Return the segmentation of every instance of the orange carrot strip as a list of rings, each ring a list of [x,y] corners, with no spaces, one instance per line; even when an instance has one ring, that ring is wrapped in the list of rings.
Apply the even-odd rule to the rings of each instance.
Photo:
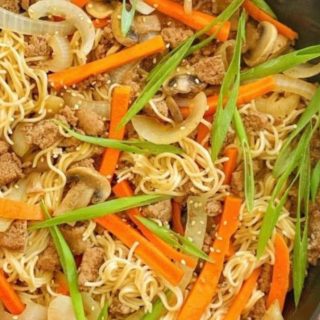
[[[233,244],[230,242],[227,253],[226,252],[226,257],[229,258],[233,256],[236,252],[236,251]]]
[[[134,208],[126,211],[130,219],[134,222],[145,237],[152,243],[163,253],[169,258],[179,262],[184,261],[187,266],[194,268],[197,264],[196,259],[178,251],[165,242],[161,239],[155,235],[136,218],[140,214],[138,208]],[[123,180],[113,187],[113,191],[116,196],[120,198],[133,195],[133,192],[127,180]]]
[[[90,1],[88,0],[71,0],[72,3],[82,8],[83,7]]]
[[[254,19],[258,21],[266,21],[271,23],[276,27],[280,34],[281,34],[291,40],[298,38],[298,33],[293,30],[287,26],[277,20],[273,18],[268,14],[264,11],[257,7],[252,1],[248,0],[244,1],[244,7],[250,16]]]
[[[210,130],[207,126],[202,123],[200,123],[198,127],[197,132],[196,141],[201,144],[210,132]],[[208,116],[204,118],[209,122],[212,122],[212,116]],[[204,145],[204,147],[208,147],[208,140]]]
[[[241,204],[241,199],[227,196],[225,200],[224,209],[216,238],[212,247],[213,249],[209,256],[212,262],[206,262],[199,276],[189,294],[178,316],[178,320],[199,320],[212,300],[216,293],[217,287],[223,268],[225,259],[230,243],[230,239],[238,227],[238,220]]]
[[[267,307],[269,307],[277,300],[282,311],[283,309],[287,292],[289,287],[290,267],[290,259],[289,250],[281,234],[277,233],[275,239],[274,245],[275,249],[275,263],[274,263],[272,279],[270,290],[267,299]]]
[[[67,281],[65,276],[62,272],[58,272],[57,274],[56,272],[55,281],[57,286],[56,291],[58,293],[64,295],[69,295],[69,290]]]
[[[32,220],[43,220],[43,215],[39,205],[32,205],[25,203],[21,201],[10,200],[10,199],[1,198],[0,201],[0,217],[3,218],[9,219]]]
[[[224,183],[226,184],[230,184],[232,178],[232,174],[236,168],[237,164],[238,154],[238,149],[234,147],[230,147],[232,148],[228,148],[224,151],[224,155],[229,158],[228,159],[223,165],[224,172],[225,174],[225,178]]]
[[[155,272],[163,277],[173,285],[178,285],[182,278],[184,273],[183,270],[172,262],[158,248],[147,240],[140,234],[117,216],[113,215],[109,215],[103,218],[99,218],[94,220],[113,234],[129,248],[138,243],[138,245],[135,250],[135,253]]]
[[[193,10],[191,15],[185,13],[184,7],[180,4],[174,1],[168,0],[145,0],[148,4],[153,6],[159,11],[164,14],[173,18],[196,30],[200,30],[209,24],[216,17],[196,10]],[[218,25],[212,28],[208,33],[208,35],[218,31],[217,39],[221,41],[225,41],[228,39],[230,31],[231,22],[227,22],[219,29],[221,25]]]
[[[0,268],[0,299],[4,305],[7,310],[12,314],[14,315],[18,315],[22,313],[24,311],[25,307],[20,298],[14,290],[10,283],[7,280],[2,270]]]
[[[127,86],[118,86],[113,91],[111,103],[111,112],[110,119],[109,138],[112,139],[116,139],[120,140],[123,139],[125,132],[125,127],[118,128],[120,122],[126,113],[128,109],[130,98],[131,92],[131,88]],[[104,153],[101,164],[100,169],[100,173],[107,176],[111,179],[115,171],[118,161],[120,154],[120,150],[109,148],[107,148]]]
[[[106,18],[102,19],[95,19],[92,21],[95,28],[98,28],[96,29],[107,27],[105,26],[109,25],[110,21],[110,19]]]
[[[93,75],[103,73],[111,70],[141,58],[146,57],[165,50],[165,44],[161,36],[155,36],[155,37],[106,57],[86,64],[74,67],[55,73],[49,75],[49,84],[56,89],[60,89],[65,86],[70,86],[78,83]]]
[[[173,200],[172,203],[172,218],[173,230],[183,236],[184,234],[184,228],[181,219],[181,204],[176,201]]]
[[[248,279],[245,281],[242,287],[239,292],[234,299],[229,310],[224,318],[224,320],[238,320],[245,306],[249,300],[252,293],[257,283],[258,278],[261,270],[258,268],[259,269],[255,269]]]

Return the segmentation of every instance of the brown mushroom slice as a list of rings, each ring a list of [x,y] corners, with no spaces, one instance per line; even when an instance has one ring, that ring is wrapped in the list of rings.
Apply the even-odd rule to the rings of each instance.
[[[110,183],[107,178],[103,176],[98,172],[92,168],[80,167],[76,167],[68,170],[67,174],[68,178],[75,182],[67,193],[59,206],[54,213],[55,216],[60,215],[63,213],[71,211],[75,209],[86,207],[90,203],[97,203],[105,201],[109,196],[111,192],[111,188]]]
[[[178,123],[182,122],[183,121],[183,117],[182,115],[179,107],[175,100],[170,96],[166,98],[166,103],[173,120]]]
[[[288,39],[284,36],[280,34],[278,34],[274,47],[270,56],[268,57],[270,58],[268,59],[277,57],[281,55],[290,48],[290,40]]]
[[[91,15],[93,17],[99,19],[103,19],[111,15],[113,11],[111,4],[104,1],[92,0],[90,0],[86,5],[85,10],[86,8],[87,13]]]
[[[278,36],[278,32],[275,26],[268,22],[264,21],[259,24],[258,29],[260,33],[260,37],[254,48],[253,48],[244,56],[244,60],[248,66],[252,67],[257,65],[266,61],[268,57],[272,54]]]

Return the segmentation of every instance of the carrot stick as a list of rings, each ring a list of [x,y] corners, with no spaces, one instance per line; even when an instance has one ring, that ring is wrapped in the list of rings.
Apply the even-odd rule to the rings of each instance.
[[[276,90],[277,86],[275,79],[271,76],[266,77],[253,82],[240,86],[239,93],[237,101],[237,105],[240,106],[244,104],[249,103],[256,98],[268,93]],[[219,96],[217,95],[212,96],[208,97],[208,101],[209,109],[206,111],[205,116],[209,116],[215,113],[218,103]],[[188,117],[190,113],[189,107],[181,107],[180,110],[184,118]]]
[[[129,248],[138,243],[138,245],[135,250],[135,253],[155,272],[163,277],[173,285],[178,285],[182,278],[184,273],[182,269],[169,260],[163,252],[158,248],[147,240],[135,230],[117,216],[113,215],[109,215],[103,218],[99,218],[94,220],[113,234]]]
[[[173,200],[172,203],[172,210],[173,208],[172,214],[172,218],[173,230],[183,236],[184,234],[184,228],[181,219],[181,204],[176,201]]]
[[[200,123],[197,129],[197,133],[196,140],[199,144],[202,144],[204,140],[210,132],[210,130],[207,126],[202,123]],[[212,122],[212,116],[208,116],[204,118],[209,122]],[[208,141],[204,143],[204,147],[208,147]]]
[[[71,0],[72,3],[82,8],[83,7],[90,1],[88,0]]]
[[[134,222],[145,237],[152,243],[163,253],[169,258],[179,262],[184,262],[187,266],[195,268],[197,262],[194,258],[187,255],[178,251],[165,242],[161,239],[155,235],[136,218],[140,214],[138,208],[134,208],[126,211],[130,219]],[[121,197],[132,196],[133,192],[129,184],[125,179],[113,187],[113,192],[117,197]]]
[[[25,307],[20,298],[14,290],[10,283],[7,280],[2,270],[0,268],[0,299],[4,305],[7,310],[12,314],[14,315],[18,315],[22,313],[24,311]]]
[[[111,105],[110,125],[109,132],[109,139],[116,139],[120,140],[123,139],[125,132],[125,127],[119,128],[119,124],[122,119],[126,113],[128,109],[130,98],[131,88],[127,86],[118,86],[113,91]],[[111,179],[115,171],[118,161],[120,155],[120,151],[116,149],[110,148],[106,149],[102,158],[102,162],[100,168],[100,173],[107,176]]]
[[[32,205],[25,203],[21,201],[18,201],[2,198],[0,200],[0,218],[12,219],[27,220],[43,220],[43,215],[39,205]]]
[[[235,320],[239,319],[240,316],[252,293],[254,289],[257,284],[257,281],[261,271],[258,267],[258,269],[255,269],[248,279],[245,281],[242,287],[239,292],[234,299],[228,312],[224,318],[224,320]]]
[[[199,320],[212,300],[216,293],[217,287],[223,268],[226,255],[230,245],[230,239],[238,227],[238,220],[241,204],[241,199],[227,196],[225,200],[224,209],[216,238],[212,247],[213,249],[209,256],[212,262],[206,262],[199,276],[189,294],[178,316],[177,320]]]
[[[266,21],[272,23],[277,29],[279,33],[291,40],[298,38],[298,34],[293,30],[272,17],[264,11],[257,7],[252,1],[248,0],[244,1],[244,7],[250,16],[254,19],[258,21]]]
[[[173,18],[196,30],[200,30],[209,24],[216,16],[206,14],[197,10],[193,10],[191,15],[185,13],[184,6],[174,1],[168,0],[145,0],[148,4],[153,6],[159,11],[164,14]],[[207,34],[212,34],[218,30],[217,39],[221,41],[226,41],[228,38],[230,30],[230,22],[226,22],[222,27],[218,25],[212,28]]]
[[[267,298],[267,307],[269,307],[277,300],[282,311],[283,309],[287,292],[289,287],[290,267],[290,259],[289,250],[281,234],[277,233],[275,239],[274,245],[275,249],[275,263],[274,263],[272,279],[269,294]]]
[[[58,272],[57,274],[56,272],[55,280],[56,286],[57,284],[56,292],[63,295],[69,295],[69,290],[67,281],[65,276],[62,272]]]
[[[161,36],[155,36],[155,37],[106,57],[83,65],[69,68],[60,72],[54,73],[49,75],[49,82],[51,86],[58,90],[65,86],[70,86],[78,83],[93,75],[94,75],[106,72],[131,62],[165,50],[165,44]]]
[[[233,256],[236,252],[236,251],[233,244],[230,242],[226,255],[227,258],[229,258]]]
[[[102,19],[95,19],[92,21],[95,28],[97,28],[97,29],[106,27],[110,22],[110,19],[106,18]]]
[[[236,168],[237,164],[238,154],[238,149],[233,147],[230,148],[228,148],[224,151],[224,155],[229,158],[228,159],[223,165],[224,172],[225,174],[225,178],[224,183],[226,184],[230,184],[232,178],[232,174]]]

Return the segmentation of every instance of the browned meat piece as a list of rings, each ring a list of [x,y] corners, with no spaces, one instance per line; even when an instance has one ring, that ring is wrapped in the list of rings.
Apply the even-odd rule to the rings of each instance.
[[[59,119],[64,121],[70,124],[71,126],[76,127],[76,126],[78,122],[78,118],[77,118],[74,110],[69,106],[65,106],[64,108],[60,110],[59,114],[57,116]]]
[[[9,148],[9,146],[5,141],[1,141],[0,139],[0,155],[2,155],[8,152]]]
[[[20,6],[23,8],[21,9],[28,10],[29,6],[30,6],[36,2],[38,0],[21,0]]]
[[[176,47],[182,42],[186,39],[192,35],[193,35],[193,31],[189,29],[172,27],[162,28],[161,34],[165,42],[169,43],[171,47],[175,48]]]
[[[60,229],[66,241],[70,247],[70,248],[74,254],[75,255],[80,255],[84,253],[87,247],[87,243],[83,240],[83,234],[86,229],[86,225],[77,225],[75,226],[63,225]]]
[[[138,66],[137,66],[133,68],[128,72],[126,73],[122,80],[122,84],[130,86],[132,90],[132,96],[136,96],[138,94],[142,87],[145,80],[145,75],[143,75],[140,71]]]
[[[9,152],[2,154],[0,157],[0,186],[3,186],[11,183],[16,181],[22,177],[23,175],[21,162],[17,156],[13,153],[7,153]]]
[[[94,166],[94,160],[91,158],[87,158],[89,159],[84,159],[74,163],[75,164],[72,164],[70,168],[80,167],[84,167],[88,168],[95,169]]]
[[[272,278],[272,266],[269,264],[264,264],[262,267],[261,273],[259,278],[258,281],[258,289],[265,293],[266,295],[269,291]]]
[[[26,132],[27,141],[31,144],[37,146],[41,149],[45,149],[49,147],[53,144],[58,141],[59,138],[61,138],[58,127],[53,123],[51,121],[43,120],[45,121],[41,121],[33,126],[28,130]]]
[[[138,34],[146,34],[150,32],[160,32],[161,30],[161,26],[160,21],[157,15],[142,15],[144,16],[140,15],[136,16],[134,22],[133,27],[134,31]]]
[[[7,10],[17,13],[19,13],[20,10],[19,3],[21,1],[17,0],[0,0],[0,7],[1,7]]]
[[[122,304],[117,297],[116,297],[112,299],[112,302],[109,309],[110,315],[117,318],[125,315],[129,315],[129,314],[134,312],[135,311],[131,308]]]
[[[43,56],[50,57],[52,54],[52,50],[48,44],[48,43],[45,37],[39,36],[29,36],[25,38],[26,47],[25,45],[25,57],[32,57]]]
[[[222,206],[221,202],[218,201],[214,199],[208,199],[208,200],[205,207],[206,212],[208,216],[216,216],[222,213]]]
[[[201,60],[194,65],[195,75],[203,82],[207,83],[211,85],[217,85],[221,84],[225,73],[225,69],[223,61],[221,56],[219,55],[220,56],[209,57],[201,59]]]
[[[246,128],[247,132],[252,134],[256,132],[258,132],[264,129],[268,129],[269,125],[268,119],[267,115],[261,112],[255,111],[250,111],[250,113],[243,115],[243,121]]]
[[[310,214],[309,231],[309,235],[308,256],[308,260],[310,264],[315,265],[316,265],[320,257],[320,210],[316,209],[312,210],[311,210]]]
[[[58,254],[56,250],[52,241],[49,241],[49,243],[47,247],[39,256],[38,262],[37,263],[37,267],[41,270],[45,272],[53,272],[57,270],[60,266],[60,263]]]
[[[110,26],[106,26],[103,30],[103,33],[101,38],[97,46],[93,51],[93,60],[100,59],[106,57],[107,53],[111,48],[111,47],[117,43],[113,35],[113,34],[112,30]]]
[[[85,132],[85,134],[95,136],[99,136],[104,134],[105,132],[105,123],[102,118],[102,117],[93,111],[91,110],[81,109],[77,111],[78,123],[79,128]]]
[[[16,220],[10,225],[9,229],[5,232],[1,232],[0,235],[0,247],[2,247],[11,250],[23,251],[25,247],[26,246],[28,233],[27,232],[27,221],[25,220]]]
[[[164,200],[152,205],[147,206],[142,209],[143,215],[149,218],[154,219],[158,219],[162,221],[163,222],[169,222],[171,219],[172,212],[172,208],[171,201],[169,200]]]
[[[245,319],[256,320],[261,320],[265,314],[266,312],[266,304],[264,296],[255,303],[253,307],[250,311],[247,317],[243,318]]]
[[[242,166],[239,166],[232,174],[231,184],[230,185],[231,191],[234,195],[238,196],[243,197],[244,193],[244,174]]]
[[[93,247],[91,248],[87,248],[85,252],[84,253],[80,267],[79,278],[78,276],[79,285],[83,287],[83,285],[84,287],[86,282],[91,282],[96,280],[98,276],[99,272],[99,268],[100,268],[104,260],[104,251],[102,248],[98,247]]]
[[[210,250],[212,243],[213,238],[212,237],[209,233],[207,233],[205,234],[204,243],[202,249],[206,254],[209,254],[210,252]]]

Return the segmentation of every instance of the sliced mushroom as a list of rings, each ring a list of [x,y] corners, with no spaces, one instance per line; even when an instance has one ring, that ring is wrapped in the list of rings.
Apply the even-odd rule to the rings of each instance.
[[[290,40],[284,36],[280,34],[278,34],[277,39],[274,45],[274,47],[271,54],[269,58],[274,58],[279,56],[289,49],[290,45]]]
[[[170,96],[166,98],[166,103],[173,120],[178,123],[182,122],[183,121],[183,117],[182,115],[179,107],[175,100]]]
[[[121,27],[121,21],[120,17],[121,17],[122,6],[120,3],[114,10],[112,14],[111,21],[112,31],[115,38],[119,43],[127,47],[129,47],[137,43],[138,41],[138,37],[136,33],[134,33],[131,29],[129,32],[126,36],[122,34]]]
[[[205,85],[193,74],[189,71],[179,71],[179,72],[175,74],[164,83],[163,88],[164,92],[168,95],[183,94],[187,94],[191,93],[195,94],[202,91],[204,89]]]
[[[110,3],[104,2],[106,1],[90,0],[86,5],[86,7],[85,7],[88,14],[89,14],[93,17],[99,19],[103,19],[109,16],[111,16],[113,9]]]
[[[65,196],[61,203],[59,207],[55,210],[54,215],[59,215],[65,212],[80,208],[85,207],[90,203],[97,203],[105,201],[109,196],[111,192],[111,187],[109,182],[107,178],[103,176],[95,170],[91,168],[81,167],[76,167],[68,170],[67,175],[70,180],[75,182]]]
[[[272,53],[278,36],[278,32],[275,26],[268,22],[264,21],[259,24],[258,29],[260,36],[254,47],[245,55],[244,59],[247,65],[251,67],[259,64],[267,60]]]

